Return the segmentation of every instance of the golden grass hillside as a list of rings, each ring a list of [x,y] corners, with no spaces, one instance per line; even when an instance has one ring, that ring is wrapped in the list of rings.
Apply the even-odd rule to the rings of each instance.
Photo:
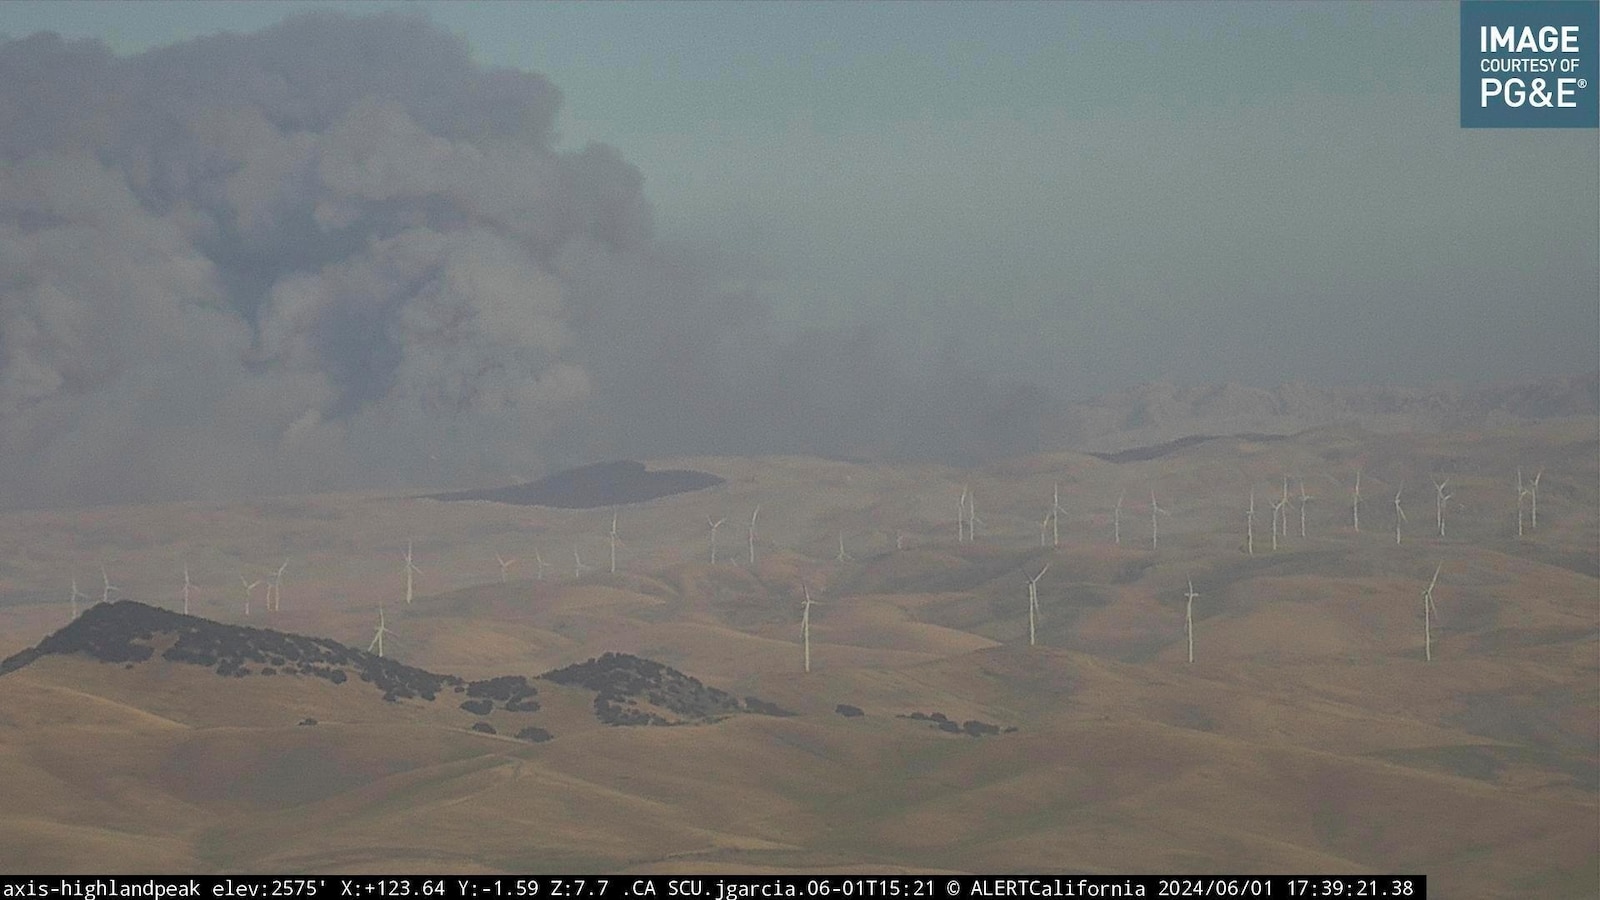
[[[727,478],[719,487],[618,508],[618,572],[608,572],[611,509],[580,511],[355,495],[293,497],[225,507],[193,503],[0,515],[0,656],[29,647],[68,621],[68,579],[98,600],[101,564],[125,596],[177,609],[185,562],[195,579],[194,614],[367,645],[383,605],[396,660],[464,678],[536,674],[614,650],[655,659],[739,696],[755,695],[798,714],[666,728],[602,726],[579,690],[540,684],[548,743],[468,732],[458,718],[305,679],[220,679],[208,672],[53,657],[0,677],[0,867],[8,871],[759,871],[1424,872],[1445,897],[1593,896],[1600,865],[1600,443],[1578,422],[1508,432],[1374,437],[1336,428],[1265,443],[1220,439],[1121,465],[1073,453],[1047,454],[970,471],[787,458],[660,460]],[[287,559],[282,612],[244,614],[239,578],[268,576]],[[1517,466],[1542,476],[1538,528],[1516,535]],[[967,486],[981,518],[975,543],[956,542],[957,499]],[[1290,476],[1290,525],[1273,552],[1267,529],[1285,475]],[[1017,729],[978,737],[946,732],[914,712]],[[1061,547],[1039,545],[1055,483],[1062,485]],[[1422,591],[1439,565],[1430,661],[1424,660]],[[812,592],[811,673],[801,673],[800,616],[804,589]],[[1049,564],[1039,586],[1038,646],[1028,646],[1027,581]],[[414,603],[404,604],[403,555],[410,540],[419,569]],[[1187,663],[1184,590],[1193,581],[1195,663]],[[1433,481],[1448,477],[1453,494],[1438,536]],[[1255,554],[1245,552],[1245,503],[1257,492]],[[1148,495],[1170,511],[1151,550]],[[1363,469],[1360,533],[1351,524],[1355,467]],[[1395,544],[1392,496],[1400,486],[1407,519]],[[724,519],[711,565],[707,519]],[[1300,479],[1312,499],[1300,537]],[[495,555],[517,559],[503,582]],[[752,564],[748,522],[758,503]],[[574,549],[591,569],[574,578]]]

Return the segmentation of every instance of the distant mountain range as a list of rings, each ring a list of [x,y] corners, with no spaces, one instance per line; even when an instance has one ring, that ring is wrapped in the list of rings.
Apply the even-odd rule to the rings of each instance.
[[[1475,386],[1443,385],[1416,388],[1368,386],[1319,388],[1297,383],[1267,390],[1233,384],[1187,386],[1153,383],[1067,406],[1058,424],[1060,441],[1073,449],[1105,454],[1170,442],[1197,435],[1285,435],[1323,426],[1352,425],[1377,433],[1506,428],[1537,420],[1600,415],[1600,374],[1599,370],[1584,375]]]

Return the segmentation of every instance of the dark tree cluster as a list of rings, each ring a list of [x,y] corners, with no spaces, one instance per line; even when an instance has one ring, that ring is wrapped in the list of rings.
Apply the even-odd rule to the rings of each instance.
[[[668,726],[674,723],[657,714],[637,708],[637,700],[609,692],[600,692],[595,698],[593,704],[596,717],[603,724],[615,726]]]
[[[836,713],[845,717],[861,717],[865,715],[864,711],[860,708],[849,704],[837,704],[835,710]]]
[[[537,695],[537,688],[529,683],[524,675],[509,675],[467,683],[465,692],[468,697],[486,701],[492,710],[493,701],[499,701],[506,710],[516,712],[534,712],[540,709],[539,701],[530,699]]]
[[[435,674],[361,651],[331,640],[262,629],[224,624],[131,601],[94,605],[76,620],[31,648],[0,663],[0,674],[19,668],[46,654],[81,654],[109,662],[131,663],[149,660],[155,652],[152,643],[158,635],[173,635],[174,641],[161,655],[165,661],[211,667],[219,676],[237,678],[255,674],[298,675],[323,678],[337,685],[346,682],[352,672],[382,690],[386,700],[420,698],[432,701],[443,688],[465,684],[459,677]]]
[[[489,723],[480,721],[473,724],[470,730],[481,733],[490,734],[497,734],[496,729]]]
[[[772,703],[753,696],[745,696],[744,701],[744,709],[751,713],[779,717],[791,717],[797,714]]]
[[[432,702],[445,687],[460,684],[461,679],[455,676],[437,674],[395,662],[385,658],[362,653],[360,678],[373,684],[384,692],[384,699],[392,701],[419,698]]]
[[[47,637],[35,647],[19,652],[0,663],[0,675],[20,668],[43,656],[55,654],[83,654],[102,661],[116,663],[133,663],[147,661],[154,652],[149,643],[158,632],[170,630],[170,619],[188,618],[131,601],[122,600],[113,603],[94,605],[67,626]]]
[[[599,657],[548,672],[539,677],[558,684],[580,687],[596,692],[594,707],[597,718],[604,723],[615,725],[663,725],[714,722],[729,715],[744,712],[775,716],[791,716],[796,714],[753,696],[740,700],[727,692],[707,686],[697,679],[657,662],[626,654],[608,652]],[[681,718],[675,722],[658,713],[640,708],[640,701]]]
[[[996,725],[975,720],[970,720],[960,723],[950,719],[941,712],[923,713],[919,711],[908,714],[901,714],[896,717],[918,721],[930,722],[935,729],[954,734],[964,733],[972,737],[1016,732],[1016,727],[1002,728]]]
[[[523,740],[535,743],[541,743],[552,739],[553,735],[548,731],[542,728],[535,726],[528,726],[521,729],[516,735],[517,739]]]
[[[739,700],[726,692],[706,686],[697,679],[657,662],[629,655],[608,652],[600,657],[552,671],[540,676],[557,684],[577,686],[597,692],[596,711],[600,715],[602,698],[609,708],[632,698],[640,698],[657,707],[690,719],[712,720],[740,711]],[[631,719],[619,709],[616,715]]]

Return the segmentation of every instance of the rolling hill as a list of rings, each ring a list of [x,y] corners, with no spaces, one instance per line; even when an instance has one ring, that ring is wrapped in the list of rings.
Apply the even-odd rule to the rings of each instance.
[[[0,576],[0,781],[0,867],[10,871],[540,871],[1425,872],[1440,897],[1592,896],[1600,874],[1600,450],[1591,423],[1559,420],[1497,431],[1378,434],[1340,426],[1273,440],[1217,437],[1122,462],[1064,451],[963,471],[795,458],[694,458],[651,463],[714,473],[722,485],[619,507],[618,572],[607,571],[610,508],[590,511],[363,495],[3,514],[0,537],[12,551]],[[1284,475],[1314,498],[1271,551],[1260,514],[1253,555],[1244,547],[1245,496],[1276,500]],[[66,584],[103,566],[142,603],[97,604],[69,623]],[[244,618],[238,576],[273,572],[287,558],[282,611]],[[1538,528],[1516,536],[1516,467],[1543,469]],[[978,539],[956,542],[954,517],[963,485],[977,498]],[[1431,662],[1423,659],[1421,592],[1439,565]],[[1040,518],[1060,482],[1062,546],[1041,546]],[[415,604],[397,601],[408,540],[423,571]],[[1045,564],[1036,647],[1028,644],[1026,584]],[[810,590],[813,672],[800,672],[800,600]],[[383,604],[393,631],[387,659],[363,653]],[[1196,662],[1187,663],[1183,590],[1193,581]],[[1432,480],[1447,477],[1454,493],[1439,537]],[[184,562],[197,577],[191,617],[176,612]],[[1351,527],[1351,475],[1363,469],[1362,530]],[[1171,512],[1150,549],[1149,491]],[[717,565],[710,564],[708,519],[724,519]],[[1395,543],[1392,497],[1399,489],[1409,514]],[[503,583],[495,553],[520,560]],[[593,568],[575,577],[574,550]],[[677,727],[618,727],[661,719]]]

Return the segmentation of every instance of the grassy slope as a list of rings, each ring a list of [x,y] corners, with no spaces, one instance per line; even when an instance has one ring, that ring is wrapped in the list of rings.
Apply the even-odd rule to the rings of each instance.
[[[728,486],[623,510],[624,573],[499,582],[493,552],[566,561],[577,543],[592,566],[602,562],[609,515],[350,497],[309,498],[240,508],[153,507],[0,516],[0,531],[20,550],[0,569],[4,654],[38,640],[65,605],[28,602],[29,589],[77,566],[81,588],[108,558],[118,583],[154,594],[183,556],[206,582],[225,582],[230,570],[293,559],[277,626],[362,643],[373,604],[399,582],[385,561],[415,533],[424,595],[410,608],[388,601],[401,659],[470,677],[541,671],[608,650],[635,652],[802,713],[794,720],[747,717],[707,727],[609,730],[593,722],[584,693],[541,685],[539,721],[559,737],[540,746],[474,733],[418,704],[396,706],[316,680],[223,681],[201,670],[165,672],[54,658],[0,679],[0,838],[19,871],[575,871],[831,870],[1428,872],[1441,896],[1585,896],[1600,879],[1600,668],[1596,658],[1598,469],[1591,436],[1561,425],[1540,433],[1351,440],[1342,432],[1267,445],[1200,445],[1168,458],[1119,467],[1068,454],[1022,460],[976,474],[799,460],[671,460],[728,476]],[[1364,464],[1363,533],[1348,528],[1348,497],[1325,478],[1302,541],[1296,513],[1282,550],[1269,553],[1263,503],[1254,558],[1242,554],[1242,494],[1254,484],[1260,505],[1284,470],[1346,474]],[[1539,531],[1518,542],[1503,475],[1522,459],[1544,463]],[[1021,729],[992,739],[946,735],[894,715],[935,710]],[[945,528],[962,482],[973,483],[987,527],[978,546],[955,546]],[[1039,549],[1033,508],[1062,477],[1064,548]],[[1457,495],[1447,540],[1426,538],[1434,517],[1427,475],[1448,466]],[[1441,561],[1434,664],[1421,661],[1420,589]],[[800,580],[815,591],[812,674],[797,674]],[[1154,483],[1171,517],[1153,554],[1138,501]],[[1040,586],[1042,646],[1028,650],[1025,579],[1052,563]],[[1184,662],[1183,586],[1195,582],[1197,663]],[[757,567],[749,572],[739,519],[761,501]],[[1407,481],[1407,541],[1392,545],[1392,486]],[[219,588],[195,612],[243,622],[232,594]],[[705,564],[705,516],[725,517],[717,568]],[[1110,504],[1126,490],[1122,547],[1108,544]],[[855,561],[832,562],[843,529]],[[834,715],[837,702],[867,709],[862,720]],[[912,549],[892,552],[897,529]]]

